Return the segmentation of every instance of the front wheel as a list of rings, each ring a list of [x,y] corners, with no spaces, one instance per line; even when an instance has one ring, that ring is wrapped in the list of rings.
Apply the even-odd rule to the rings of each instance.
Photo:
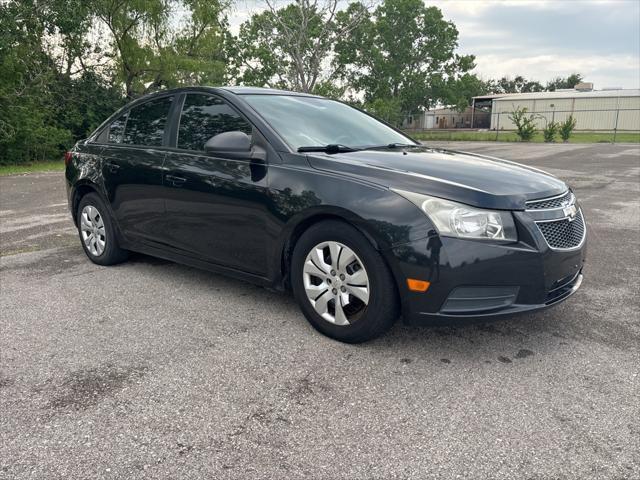
[[[309,228],[298,241],[293,252],[291,279],[294,295],[307,319],[318,331],[337,340],[349,343],[360,343],[379,336],[391,327],[399,314],[397,292],[393,278],[382,257],[359,231],[346,223],[332,220],[319,223]]]

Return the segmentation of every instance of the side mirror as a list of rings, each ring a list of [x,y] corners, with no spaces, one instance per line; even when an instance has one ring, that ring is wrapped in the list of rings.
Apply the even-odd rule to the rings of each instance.
[[[209,153],[218,155],[225,158],[240,159],[247,159],[251,157],[251,137],[240,131],[231,131],[218,134],[209,139],[204,146],[204,150]]]

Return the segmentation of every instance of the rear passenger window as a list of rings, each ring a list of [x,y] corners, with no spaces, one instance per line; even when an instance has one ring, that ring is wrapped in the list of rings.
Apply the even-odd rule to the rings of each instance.
[[[165,97],[159,99],[153,100],[137,106],[130,110],[123,138],[123,143],[127,144],[151,146],[161,146],[163,142],[163,137],[168,115],[173,97]]]
[[[109,127],[108,139],[108,143],[122,143],[124,131],[128,113],[126,113],[111,123]]]
[[[220,133],[231,131],[242,131],[248,135],[252,133],[252,126],[229,105],[221,99],[209,95],[199,94],[188,94],[183,105],[178,134],[178,148],[199,151],[204,151],[204,145],[210,138]]]

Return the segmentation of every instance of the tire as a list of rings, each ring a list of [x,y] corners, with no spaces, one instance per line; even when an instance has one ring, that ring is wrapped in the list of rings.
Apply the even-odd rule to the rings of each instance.
[[[361,343],[382,335],[390,328],[399,316],[399,301],[394,279],[382,256],[373,247],[367,238],[351,225],[337,220],[329,220],[315,224],[305,231],[296,244],[292,255],[291,274],[291,283],[294,295],[304,315],[315,329],[327,336],[345,343]],[[340,302],[340,308],[336,309],[336,302]]]
[[[106,266],[123,262],[128,256],[128,251],[119,248],[114,224],[103,201],[97,193],[89,193],[82,197],[79,203],[77,213],[77,227],[82,246],[88,258],[96,264]]]

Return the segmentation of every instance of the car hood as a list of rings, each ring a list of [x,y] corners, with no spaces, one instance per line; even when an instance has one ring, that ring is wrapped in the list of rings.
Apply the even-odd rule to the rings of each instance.
[[[395,150],[369,150],[335,154],[315,154],[308,157],[311,166],[319,170],[352,176],[386,187],[440,197],[482,208],[517,210],[525,209],[525,201],[563,194],[568,188],[564,182],[540,170],[505,160],[465,152],[426,148]]]

